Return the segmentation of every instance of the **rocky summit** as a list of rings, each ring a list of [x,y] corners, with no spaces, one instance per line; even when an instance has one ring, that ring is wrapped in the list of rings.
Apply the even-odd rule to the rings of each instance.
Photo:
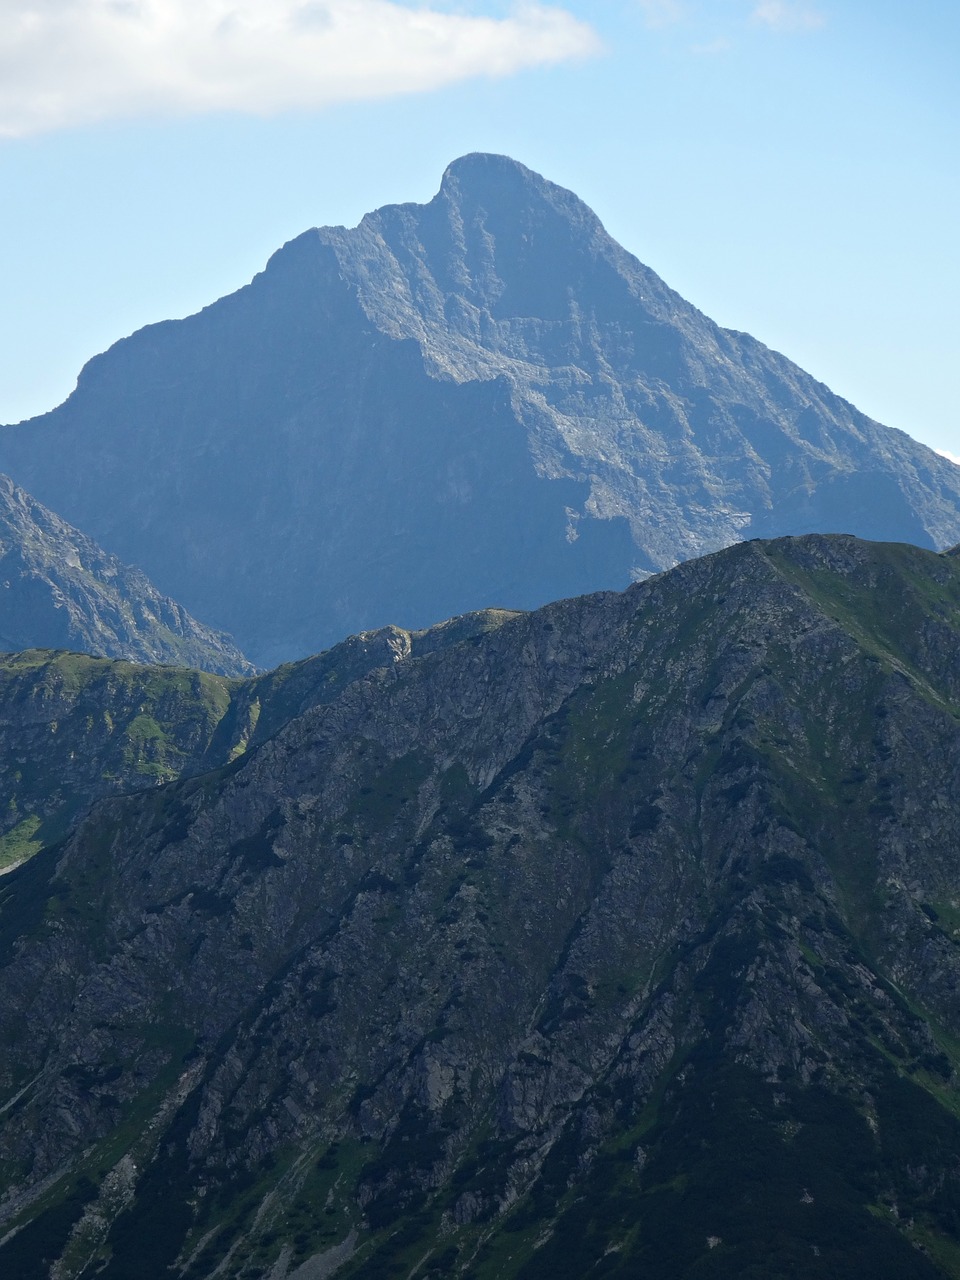
[[[118,560],[13,483],[8,477],[0,475],[0,649],[14,651],[35,648],[59,648],[139,661],[176,664],[231,675],[250,675],[255,670],[227,636],[201,624],[176,602],[158,591],[141,571]]]
[[[742,543],[617,592],[567,600],[528,614],[481,613],[417,635],[391,627],[257,679],[194,687],[158,668],[171,692],[132,690],[141,670],[100,660],[57,684],[64,658],[34,655],[9,698],[61,701],[30,733],[68,734],[92,756],[89,777],[71,776],[94,806],[60,838],[0,880],[0,1273],[23,1280],[382,1277],[569,1278],[817,1277],[898,1280],[960,1276],[960,558],[900,544],[810,536]],[[135,767],[130,711],[140,703],[169,742],[152,747],[179,776],[163,784]],[[127,768],[129,795],[95,795],[98,751]],[[175,694],[194,719],[174,744]],[[25,777],[11,794],[32,804]]]
[[[243,651],[264,667],[312,653],[351,633],[392,623],[411,629],[483,607],[528,608],[587,591],[617,587],[748,537],[835,531],[942,548],[960,542],[960,469],[897,431],[881,427],[760,341],[716,326],[616,243],[578,198],[503,156],[469,155],[451,165],[430,204],[387,206],[355,227],[311,230],[283,247],[250,285],[185,320],[149,326],[88,363],[68,401],[49,414],[0,431],[0,468],[122,560],[141,565],[161,589],[236,638]]]

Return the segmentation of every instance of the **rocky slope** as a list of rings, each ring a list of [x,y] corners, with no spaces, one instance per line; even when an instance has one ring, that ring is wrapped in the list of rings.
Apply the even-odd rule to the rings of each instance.
[[[63,837],[92,802],[102,796],[153,786],[199,769],[230,702],[231,683],[222,677],[165,666],[146,666],[65,652],[30,650],[0,657],[0,750],[6,766],[0,775],[0,869],[16,864]]]
[[[5,476],[0,476],[0,649],[61,648],[144,662],[172,663],[230,675],[252,674],[254,669],[227,636],[199,623],[173,600],[159,592],[139,569],[126,565],[42,505]]]
[[[163,589],[237,637],[243,650],[264,666],[312,652],[352,632],[389,623],[418,628],[450,615],[493,605],[520,609],[589,590],[614,587],[745,537],[836,530],[942,548],[960,541],[960,469],[900,433],[880,426],[751,336],[719,329],[610,238],[583,202],[509,159],[474,154],[452,164],[430,204],[387,207],[355,227],[312,230],[283,247],[249,286],[188,319],[146,328],[87,364],[68,402],[48,415],[0,431],[0,466],[114,553],[143,566]]]
[[[295,715],[338,696],[350,682],[387,663],[454,643],[497,624],[499,614],[482,613],[459,618],[425,632],[407,633],[393,627],[353,637],[320,656],[242,681],[170,666],[137,664],[60,651],[32,650],[0,656],[0,754],[8,766],[0,775],[0,872],[61,839],[94,801],[108,795],[137,791],[223,765],[264,740]]]
[[[960,560],[905,546],[808,537],[743,544],[632,587],[515,616],[491,615],[414,645],[393,631],[371,665],[355,650],[342,683],[304,664],[275,679],[270,730],[221,768],[139,794],[102,800],[73,834],[5,878],[0,895],[2,1269],[19,1277],[363,1277],[453,1275],[476,1277],[960,1276],[960,803]]]

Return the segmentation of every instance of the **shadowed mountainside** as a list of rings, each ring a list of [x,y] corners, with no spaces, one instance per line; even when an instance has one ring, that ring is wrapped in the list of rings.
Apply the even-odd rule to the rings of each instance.
[[[628,589],[559,603],[528,615],[487,615],[414,643],[391,631],[372,645],[273,675],[270,730],[219,768],[142,793],[100,801],[73,834],[0,881],[0,1009],[4,1239],[0,1267],[19,1276],[130,1278],[468,1276],[478,1280],[603,1277],[879,1276],[887,1280],[960,1275],[960,801],[960,563],[955,556],[841,536],[744,543]],[[249,710],[252,681],[234,693]]]
[[[161,594],[142,572],[105,553],[93,540],[73,528],[5,477],[0,475],[0,649],[62,648],[143,662],[171,663],[229,675],[249,675],[255,670],[227,636],[201,624],[172,599]]]
[[[375,668],[457,642],[500,623],[500,615],[491,611],[454,619],[425,632],[409,633],[393,627],[352,637],[325,653],[243,681],[169,666],[136,664],[69,652],[32,650],[0,656],[0,752],[9,767],[0,774],[0,869],[16,864],[61,839],[90,804],[104,796],[141,790],[227,764],[311,706],[339,697],[347,685]]]

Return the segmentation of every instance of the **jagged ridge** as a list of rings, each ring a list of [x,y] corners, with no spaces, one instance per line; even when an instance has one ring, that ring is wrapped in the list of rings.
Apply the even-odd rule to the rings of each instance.
[[[424,632],[411,633],[392,627],[353,637],[321,655],[243,681],[169,666],[135,664],[67,652],[32,650],[0,656],[0,751],[11,767],[0,776],[0,870],[19,863],[62,838],[95,800],[113,794],[132,792],[220,767],[262,742],[297,714],[341,695],[346,685],[386,663],[430,652],[496,626],[503,616],[491,611],[458,618]]]
[[[748,336],[719,329],[611,239],[582,201],[505,157],[474,155],[455,162],[430,204],[386,207],[356,227],[313,230],[287,244],[249,286],[186,320],[150,326],[88,363],[69,401],[50,414],[0,432],[0,466],[110,550],[139,565],[188,608],[228,629],[263,666],[315,651],[352,632],[392,623],[418,629],[443,617],[493,605],[523,609],[584,591],[625,586],[633,579],[748,536],[835,530],[941,547],[960,541],[960,469],[901,433],[877,425],[778,354]]]
[[[416,652],[402,641],[321,705],[303,668],[287,721],[223,769],[143,795],[102,801],[73,837],[8,877],[0,910],[0,1033],[3,1037],[5,1215],[21,1229],[0,1247],[7,1268],[57,1256],[65,1279],[91,1258],[105,1277],[234,1276],[442,1274],[487,1277],[768,1275],[922,1277],[958,1275],[957,1077],[960,1024],[960,816],[955,783],[960,763],[960,568],[956,559],[909,547],[816,537],[742,545],[617,593],[568,601],[527,616],[495,617]]]

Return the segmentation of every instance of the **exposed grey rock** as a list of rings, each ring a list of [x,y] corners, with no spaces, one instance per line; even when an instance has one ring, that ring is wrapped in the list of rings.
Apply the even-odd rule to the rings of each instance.
[[[45,1256],[70,1280],[73,1221],[105,1280],[293,1275],[312,1258],[337,1259],[339,1277],[434,1273],[475,1277],[660,1276],[737,1275],[808,1274],[815,1246],[828,1276],[945,1277],[957,1241],[960,1033],[960,565],[953,556],[843,537],[749,542],[615,593],[561,602],[532,614],[468,619],[421,638],[391,631],[344,646],[339,690],[331,657],[298,667],[238,687],[236,707],[257,687],[274,726],[225,767],[142,794],[103,799],[71,836],[6,877],[0,897],[0,1161],[5,1172],[0,1266],[37,1268]],[[124,1197],[112,1192],[124,1156]]]
[[[246,652],[263,665],[315,651],[351,632],[392,623],[415,629],[487,605],[523,609],[588,590],[625,587],[631,580],[750,536],[837,530],[940,548],[960,540],[960,468],[904,435],[874,422],[751,336],[718,328],[612,240],[582,201],[505,157],[472,155],[453,163],[430,204],[387,207],[355,227],[312,230],[285,245],[249,286],[185,320],[149,326],[88,363],[72,396],[54,412],[0,432],[0,466],[110,550],[144,567],[164,590],[235,635]]]
[[[141,571],[104,552],[93,540],[66,523],[6,477],[0,475],[0,648],[12,651],[37,648],[77,650],[103,656],[192,667],[228,675],[249,675],[255,670],[226,635],[201,624],[172,599],[160,593]]]
[[[176,667],[138,664],[61,651],[31,650],[0,656],[0,753],[7,767],[0,773],[0,873],[62,838],[96,799],[141,790],[227,765],[310,707],[341,697],[348,685],[376,668],[433,652],[493,630],[508,616],[491,611],[453,619],[426,632],[408,633],[392,627],[354,637],[316,657],[243,681]]]

